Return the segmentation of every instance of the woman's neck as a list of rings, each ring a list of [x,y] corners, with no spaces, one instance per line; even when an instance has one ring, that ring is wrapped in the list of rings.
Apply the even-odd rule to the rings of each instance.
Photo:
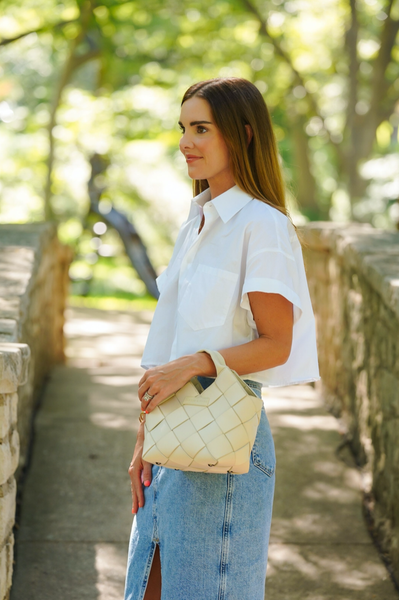
[[[227,172],[223,177],[219,177],[214,179],[208,179],[208,182],[210,190],[210,199],[212,200],[218,196],[224,193],[236,185],[234,178],[231,172]]]

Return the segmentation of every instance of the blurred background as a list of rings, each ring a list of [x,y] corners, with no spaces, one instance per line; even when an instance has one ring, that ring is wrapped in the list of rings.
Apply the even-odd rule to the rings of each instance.
[[[150,263],[141,266],[151,282],[151,268],[160,273],[169,260],[178,228],[186,217],[192,193],[186,165],[178,149],[180,100],[185,90],[195,81],[220,76],[240,76],[251,80],[263,94],[272,115],[287,184],[289,207],[294,221],[299,224],[311,220],[357,221],[392,230],[399,229],[399,41],[399,1],[385,0],[127,0],[1,0],[0,7],[0,223],[20,223],[47,220],[57,221],[60,239],[74,248],[74,259],[70,268],[72,303],[109,308],[154,307],[153,291],[136,272],[145,246]]]

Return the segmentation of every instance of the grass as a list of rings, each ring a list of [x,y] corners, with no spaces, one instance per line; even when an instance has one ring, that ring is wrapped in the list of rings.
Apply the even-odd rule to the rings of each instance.
[[[69,306],[95,308],[105,310],[129,310],[134,311],[149,310],[154,311],[157,303],[157,302],[152,296],[134,297],[96,296],[80,296],[72,294],[68,298],[68,302]]]

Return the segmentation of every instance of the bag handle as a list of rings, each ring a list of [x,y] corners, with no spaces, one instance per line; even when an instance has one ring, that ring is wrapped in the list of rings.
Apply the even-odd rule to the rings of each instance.
[[[208,354],[211,358],[215,366],[217,374],[218,377],[220,374],[227,366],[223,357],[220,353],[214,350],[206,350],[202,349],[204,350],[200,350],[197,352],[203,352]]]
[[[197,352],[204,352],[208,354],[211,358],[214,363],[217,373],[218,377],[222,371],[227,368],[233,373],[241,385],[246,391],[248,395],[253,396],[258,399],[259,399],[257,395],[252,388],[248,386],[246,382],[233,370],[228,367],[227,366],[223,357],[219,352],[212,350],[200,350]]]

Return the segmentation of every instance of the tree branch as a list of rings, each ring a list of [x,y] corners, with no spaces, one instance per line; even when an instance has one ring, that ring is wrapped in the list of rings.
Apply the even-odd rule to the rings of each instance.
[[[274,47],[276,52],[290,67],[294,75],[295,83],[297,85],[302,85],[305,89],[304,81],[301,75],[295,68],[290,58],[287,53],[283,50],[281,46],[275,38],[271,34],[268,27],[267,22],[263,18],[255,5],[249,0],[241,0],[248,11],[255,15],[260,24],[260,33],[269,39]]]
[[[110,211],[105,214],[101,212],[99,205],[99,201],[104,189],[96,184],[96,176],[103,173],[106,169],[106,163],[103,157],[97,154],[93,154],[90,159],[91,169],[91,175],[88,184],[88,189],[90,201],[90,210],[97,214],[118,232],[123,243],[127,254],[133,266],[146,286],[148,292],[155,298],[159,299],[159,293],[156,283],[156,273],[148,256],[147,250],[131,219],[129,220],[124,213],[112,207]]]
[[[74,58],[73,69],[71,70],[74,70],[78,68],[84,64],[100,56],[101,52],[100,53],[100,49],[94,49],[82,55],[75,55]]]
[[[98,55],[98,51],[91,51],[82,56],[76,55],[76,50],[86,34],[92,13],[92,7],[93,0],[90,0],[85,11],[81,13],[81,28],[76,38],[71,41],[69,56],[64,65],[53,99],[50,111],[50,117],[48,126],[49,150],[47,161],[47,175],[44,193],[45,220],[50,220],[54,217],[51,206],[53,166],[54,160],[54,141],[53,130],[56,124],[56,116],[63,92],[74,70],[79,66],[91,58],[94,58],[94,52]]]
[[[328,135],[330,143],[334,146],[338,156],[342,158],[342,153],[338,143],[336,143],[332,137],[331,133],[326,126],[323,118],[320,113],[318,105],[315,99],[315,95],[307,91],[304,79],[298,70],[294,66],[288,54],[283,49],[276,38],[272,36],[268,27],[267,23],[251,0],[242,0],[243,4],[257,19],[260,25],[260,33],[270,40],[277,54],[290,68],[294,76],[294,81],[291,87],[291,89],[297,85],[302,86],[306,91],[306,96],[312,113],[317,116],[323,121],[324,127]]]
[[[79,19],[72,19],[70,20],[66,20],[53,24],[47,24],[41,27],[31,30],[27,31],[16,36],[11,38],[3,38],[0,42],[0,46],[4,46],[16,41],[33,33],[40,33],[56,28],[60,28],[71,23],[77,22]]]

